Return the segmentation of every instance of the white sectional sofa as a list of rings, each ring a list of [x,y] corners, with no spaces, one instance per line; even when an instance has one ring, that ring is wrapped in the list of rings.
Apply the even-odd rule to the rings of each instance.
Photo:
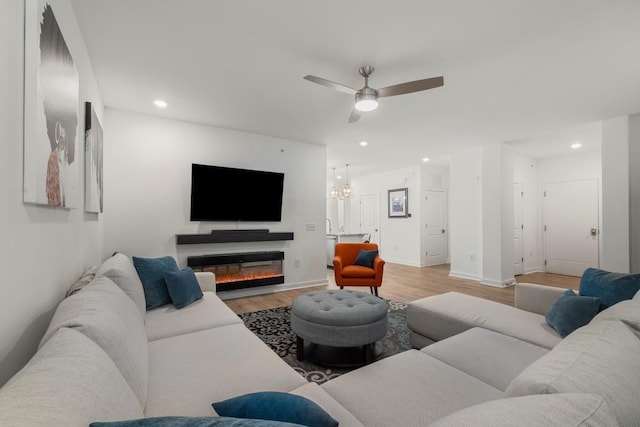
[[[103,263],[90,283],[60,303],[34,357],[0,391],[0,426],[87,426],[92,422],[164,416],[216,416],[211,403],[247,393],[266,390],[289,392],[304,396],[317,403],[343,426],[469,426],[546,425],[625,426],[640,425],[640,411],[637,399],[640,389],[640,295],[602,312],[593,321],[550,348],[494,330],[474,327],[454,331],[452,335],[424,348],[406,351],[345,374],[320,386],[305,381],[243,325],[242,321],[215,295],[214,276],[208,272],[196,275],[205,297],[180,310],[169,304],[146,312],[142,286],[129,258],[119,253]],[[450,322],[457,323],[459,314],[452,314]],[[439,330],[444,322],[434,324]]]

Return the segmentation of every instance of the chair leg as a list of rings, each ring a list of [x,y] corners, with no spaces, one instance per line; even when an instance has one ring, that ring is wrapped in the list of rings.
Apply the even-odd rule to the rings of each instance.
[[[378,296],[378,287],[371,287],[372,294],[375,294],[373,295]]]
[[[341,291],[343,288],[344,290],[344,286],[340,286]]]

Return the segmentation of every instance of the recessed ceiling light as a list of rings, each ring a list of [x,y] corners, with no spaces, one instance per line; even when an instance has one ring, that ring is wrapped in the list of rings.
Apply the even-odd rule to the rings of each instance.
[[[155,106],[159,108],[164,108],[168,106],[167,102],[162,100],[155,100],[154,103]]]
[[[423,163],[424,162],[427,162],[431,159],[427,157],[423,157],[425,158],[422,158]]]
[[[581,147],[582,145],[582,144],[578,142],[574,142],[576,143],[571,144],[571,148],[573,149],[577,149]]]
[[[363,147],[367,146],[368,144],[368,142],[366,141],[363,141],[359,142],[359,145]]]

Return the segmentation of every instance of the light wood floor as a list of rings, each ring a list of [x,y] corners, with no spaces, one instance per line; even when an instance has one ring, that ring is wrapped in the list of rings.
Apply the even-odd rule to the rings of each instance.
[[[379,289],[379,296],[395,301],[407,303],[423,297],[454,291],[476,296],[510,305],[514,304],[515,287],[500,288],[483,285],[476,281],[456,278],[448,276],[450,265],[445,265],[430,267],[414,267],[386,262],[382,285]],[[332,269],[327,269],[327,285],[290,290],[255,296],[226,300],[226,304],[237,313],[243,313],[290,305],[296,296],[314,290],[336,288]],[[579,285],[579,277],[542,273],[533,273],[515,277],[517,282],[525,282],[577,289]],[[368,288],[351,287],[345,289],[368,292]]]

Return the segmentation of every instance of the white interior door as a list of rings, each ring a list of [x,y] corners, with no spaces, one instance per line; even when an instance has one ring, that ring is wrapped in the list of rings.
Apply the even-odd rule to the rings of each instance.
[[[378,194],[367,194],[360,196],[360,233],[367,233],[370,235],[369,242],[380,244],[379,237],[379,199]]]
[[[515,183],[514,186],[514,275],[519,275],[524,273],[523,242],[523,216],[522,205],[523,198],[522,183]]]
[[[426,192],[424,205],[425,213],[424,217],[426,230],[425,238],[426,256],[426,265],[429,266],[443,264],[447,263],[447,226],[446,221],[447,215],[446,204],[446,191],[440,190],[427,190]]]
[[[583,180],[551,183],[545,184],[544,193],[544,223],[543,227],[545,246],[545,266],[547,272],[575,276],[581,276],[587,267],[599,267],[599,217],[598,184],[597,180]]]

